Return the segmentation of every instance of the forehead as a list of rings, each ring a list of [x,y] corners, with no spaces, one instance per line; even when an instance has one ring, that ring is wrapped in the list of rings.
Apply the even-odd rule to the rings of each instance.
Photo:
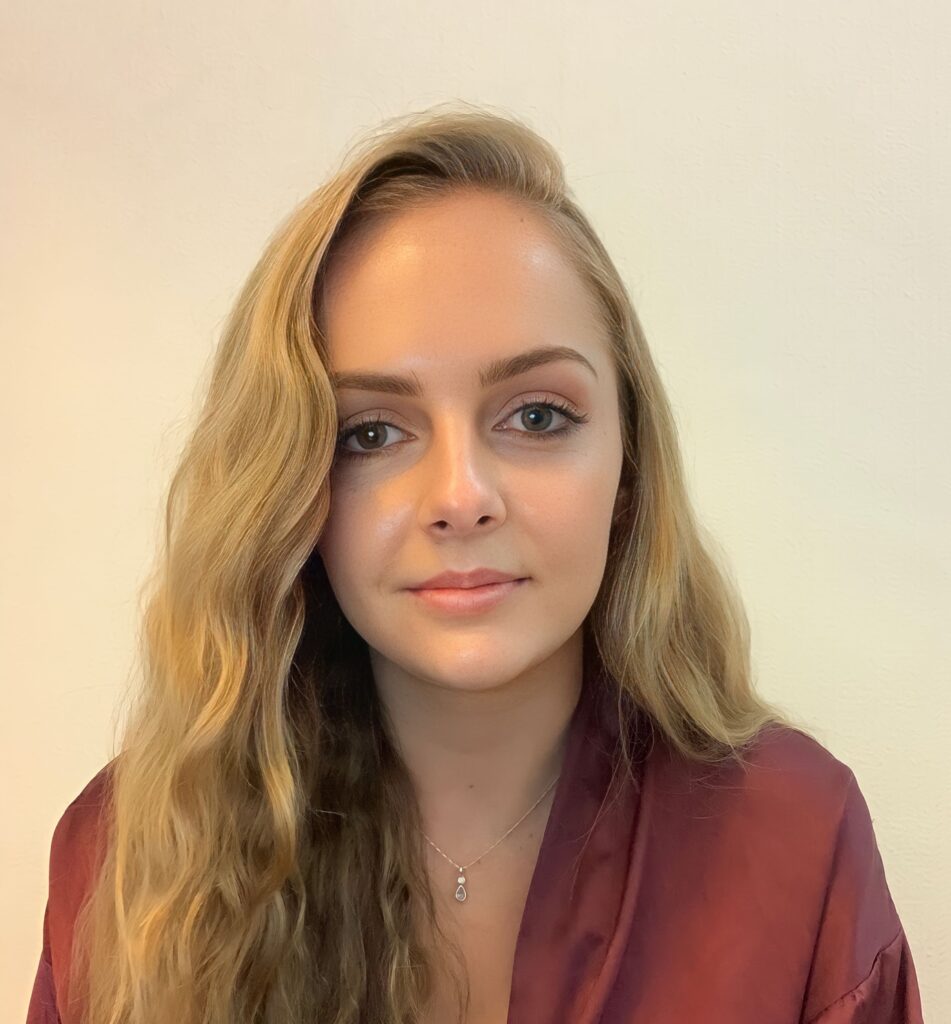
[[[377,222],[346,241],[327,270],[323,291],[322,324],[333,368],[336,372],[374,365],[397,366],[412,358],[469,364],[543,345],[569,345],[595,360],[593,352],[602,346],[603,329],[594,297],[562,251],[552,231],[536,210],[507,197],[473,191],[441,198]]]

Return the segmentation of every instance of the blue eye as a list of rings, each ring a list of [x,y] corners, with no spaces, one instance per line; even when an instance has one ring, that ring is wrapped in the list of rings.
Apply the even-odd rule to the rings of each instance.
[[[553,440],[573,432],[588,420],[588,416],[581,413],[561,401],[528,401],[510,413],[507,419],[527,409],[549,410],[560,414],[569,422],[554,430],[538,431],[532,430],[514,431],[538,440]],[[398,443],[384,447],[368,450],[357,450],[345,447],[345,443],[352,437],[371,428],[374,435],[380,435],[382,428],[399,429],[392,424],[369,415],[351,427],[345,428],[338,433],[338,451],[344,458],[363,458],[387,453],[398,447]]]

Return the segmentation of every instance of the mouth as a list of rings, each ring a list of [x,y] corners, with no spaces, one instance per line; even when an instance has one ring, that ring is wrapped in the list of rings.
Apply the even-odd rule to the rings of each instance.
[[[471,614],[486,611],[499,605],[508,597],[518,591],[528,582],[528,578],[519,578],[511,580],[464,588],[428,588],[416,589],[407,591],[428,608],[443,612],[462,614]]]

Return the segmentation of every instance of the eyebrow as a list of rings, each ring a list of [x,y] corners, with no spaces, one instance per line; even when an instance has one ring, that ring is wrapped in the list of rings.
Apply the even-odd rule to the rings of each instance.
[[[588,359],[578,351],[567,346],[544,346],[493,361],[479,369],[479,385],[484,389],[543,365],[558,361],[569,360],[583,365],[597,378],[597,373]],[[335,388],[373,391],[417,398],[422,397],[423,388],[416,374],[409,376],[362,371],[353,371],[330,375]]]

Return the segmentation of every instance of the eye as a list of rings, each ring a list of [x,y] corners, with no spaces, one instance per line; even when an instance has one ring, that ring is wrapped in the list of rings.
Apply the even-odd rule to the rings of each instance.
[[[338,433],[338,449],[343,456],[364,457],[373,455],[377,452],[387,452],[394,446],[364,450],[358,450],[344,447],[347,441],[362,434],[370,440],[371,444],[375,444],[379,442],[385,430],[400,430],[390,423],[370,416],[359,421],[353,426],[345,428]]]
[[[547,440],[563,436],[573,431],[581,424],[587,421],[588,417],[579,412],[566,403],[556,400],[533,399],[522,404],[513,412],[506,419],[525,413],[525,410],[531,410],[530,415],[534,420],[533,425],[543,429],[517,430],[518,433],[525,433],[534,438]],[[554,430],[543,430],[550,422],[553,411],[568,422]],[[519,422],[523,423],[527,422],[527,416],[521,415]]]
[[[530,409],[534,424],[540,428],[526,430],[506,428],[501,432],[520,434],[539,440],[554,440],[572,433],[590,418],[563,401],[547,399],[533,399],[523,403],[506,417],[506,421]],[[385,431],[395,430],[402,433],[398,427],[369,413],[354,425],[343,429],[338,434],[338,451],[344,458],[364,458],[380,454],[385,454],[398,448],[398,444],[384,446],[380,445]],[[348,440],[357,438],[362,436],[378,447],[367,449],[357,449],[345,447]],[[554,430],[544,429],[550,424],[552,412],[568,421]],[[525,423],[527,418],[523,416],[520,422]]]

